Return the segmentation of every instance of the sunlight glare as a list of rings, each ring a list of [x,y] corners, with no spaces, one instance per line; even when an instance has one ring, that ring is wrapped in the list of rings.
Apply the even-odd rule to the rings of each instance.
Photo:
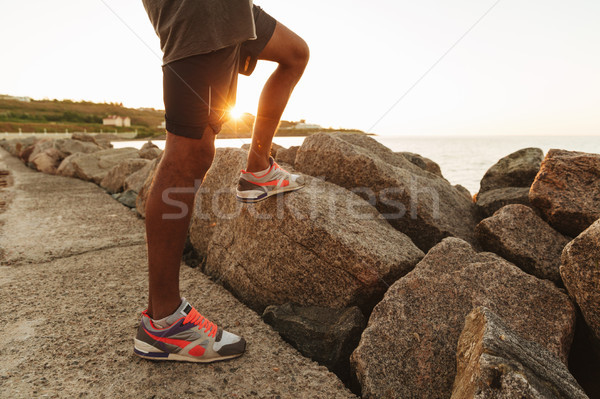
[[[244,113],[239,107],[235,106],[229,110],[229,113],[232,119],[238,120],[242,117]]]

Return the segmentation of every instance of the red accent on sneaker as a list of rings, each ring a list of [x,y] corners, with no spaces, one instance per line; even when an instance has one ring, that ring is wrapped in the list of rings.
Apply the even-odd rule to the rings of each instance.
[[[190,344],[191,342],[189,341],[177,339],[168,338],[155,336],[146,329],[144,327],[144,331],[153,339],[157,341],[177,346],[181,348],[183,348]]]
[[[247,172],[249,171],[243,170],[240,172],[243,174],[250,174],[256,178],[259,179],[265,176],[270,173],[274,166],[275,167],[280,168],[278,164],[274,161],[273,162],[265,174],[258,176],[252,172]]]
[[[189,355],[193,356],[198,357],[202,356],[205,352],[205,348],[200,345],[197,345],[188,352]]]
[[[250,182],[253,184],[260,186],[274,186],[278,184],[279,182],[279,180],[275,180],[271,181],[262,183],[256,182]],[[289,185],[289,181],[287,180],[283,180],[283,182],[281,185],[281,187],[285,187]]]

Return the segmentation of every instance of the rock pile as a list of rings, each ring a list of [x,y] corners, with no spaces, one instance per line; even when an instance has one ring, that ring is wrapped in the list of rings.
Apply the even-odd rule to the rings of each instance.
[[[539,170],[544,155],[542,150],[538,148],[526,148],[515,152],[501,159],[488,170],[481,181],[479,193],[476,196],[476,205],[481,217],[488,217],[504,206],[511,204],[517,204],[530,205],[529,200],[529,189],[535,177]]]
[[[77,178],[96,183],[102,187],[116,199],[128,207],[134,207],[138,192],[142,189],[143,184],[151,171],[152,160],[158,158],[162,152],[159,148],[150,142],[144,144],[141,150],[130,148],[114,149],[109,141],[110,137],[94,136],[88,134],[74,133],[70,139],[52,139],[29,137],[22,139],[4,140],[0,141],[0,146],[12,154],[22,159],[28,166],[43,173],[54,174]]]
[[[600,392],[600,383],[582,374],[586,367],[574,356],[567,367],[571,345],[600,365],[600,273],[600,155],[550,149],[545,159],[540,149],[527,148],[504,157],[486,172],[474,201],[466,189],[449,184],[436,162],[412,153],[396,153],[366,135],[318,133],[306,138],[300,147],[274,147],[272,154],[283,165],[305,175],[307,187],[290,195],[276,196],[255,204],[241,204],[234,199],[240,169],[244,168],[248,152],[242,149],[218,149],[213,164],[197,193],[187,250],[197,267],[230,290],[237,298],[261,314],[289,342],[306,355],[328,366],[365,398],[470,398],[527,397],[586,398],[580,386],[590,392]],[[0,145],[37,170],[71,176],[95,182],[144,216],[147,193],[160,160],[160,150],[148,143],[141,149],[108,149],[106,143],[84,137],[77,139],[0,141]],[[590,341],[574,334],[577,318],[577,331],[591,331]]]
[[[499,256],[487,252],[478,253],[465,241],[455,238],[447,238],[431,249],[413,271],[393,284],[373,311],[359,345],[350,358],[365,397],[412,397],[445,398],[450,397],[456,373],[456,349],[465,318],[474,307],[485,306],[503,318],[512,329],[524,338],[538,343],[566,364],[575,324],[575,307],[566,295],[548,281],[539,279],[524,272]]]

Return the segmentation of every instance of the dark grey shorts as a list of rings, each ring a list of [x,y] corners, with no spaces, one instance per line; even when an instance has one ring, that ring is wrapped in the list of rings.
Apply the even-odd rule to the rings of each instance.
[[[253,72],[260,54],[272,36],[276,25],[276,20],[259,7],[255,5],[253,9],[257,38],[234,46],[224,48],[210,53],[197,55],[174,61],[163,66],[163,86],[165,110],[166,130],[173,134],[186,137],[200,139],[209,125],[216,135],[228,117],[230,109],[235,105],[238,73],[249,75]]]

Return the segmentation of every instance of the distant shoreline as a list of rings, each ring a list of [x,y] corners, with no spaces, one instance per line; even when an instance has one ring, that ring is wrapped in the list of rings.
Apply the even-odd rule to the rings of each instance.
[[[20,132],[25,135],[61,134],[65,136],[71,133],[106,134],[125,134],[125,140],[140,139],[161,139],[165,133],[164,111],[148,108],[140,108],[136,109],[128,108],[116,103],[95,103],[83,101],[77,102],[66,100],[38,100],[0,95],[0,138]],[[299,121],[281,120],[277,135],[295,137],[308,136],[317,132],[329,132],[338,131],[342,132],[366,134],[356,129],[340,129],[324,128],[318,125],[308,123],[303,119]],[[245,113],[240,118],[227,120],[223,125],[220,134],[220,138],[250,138],[255,116]],[[106,120],[110,121],[110,117],[129,118],[119,126],[115,123],[105,124]]]
[[[59,138],[69,137],[73,134],[86,134],[92,136],[103,135],[110,138],[111,141],[137,141],[162,140],[166,140],[166,133],[149,136],[141,136],[134,131],[128,132],[86,132],[74,131],[72,132],[67,131],[63,132],[0,132],[0,139],[8,139],[31,136],[42,137],[50,137]],[[360,134],[372,136],[378,136],[373,133],[365,133],[359,130],[347,129],[280,129],[276,134],[277,137],[306,137],[321,132],[343,132],[349,134]],[[251,133],[246,133],[232,134],[228,132],[223,132],[218,134],[217,138],[222,139],[252,139]]]

